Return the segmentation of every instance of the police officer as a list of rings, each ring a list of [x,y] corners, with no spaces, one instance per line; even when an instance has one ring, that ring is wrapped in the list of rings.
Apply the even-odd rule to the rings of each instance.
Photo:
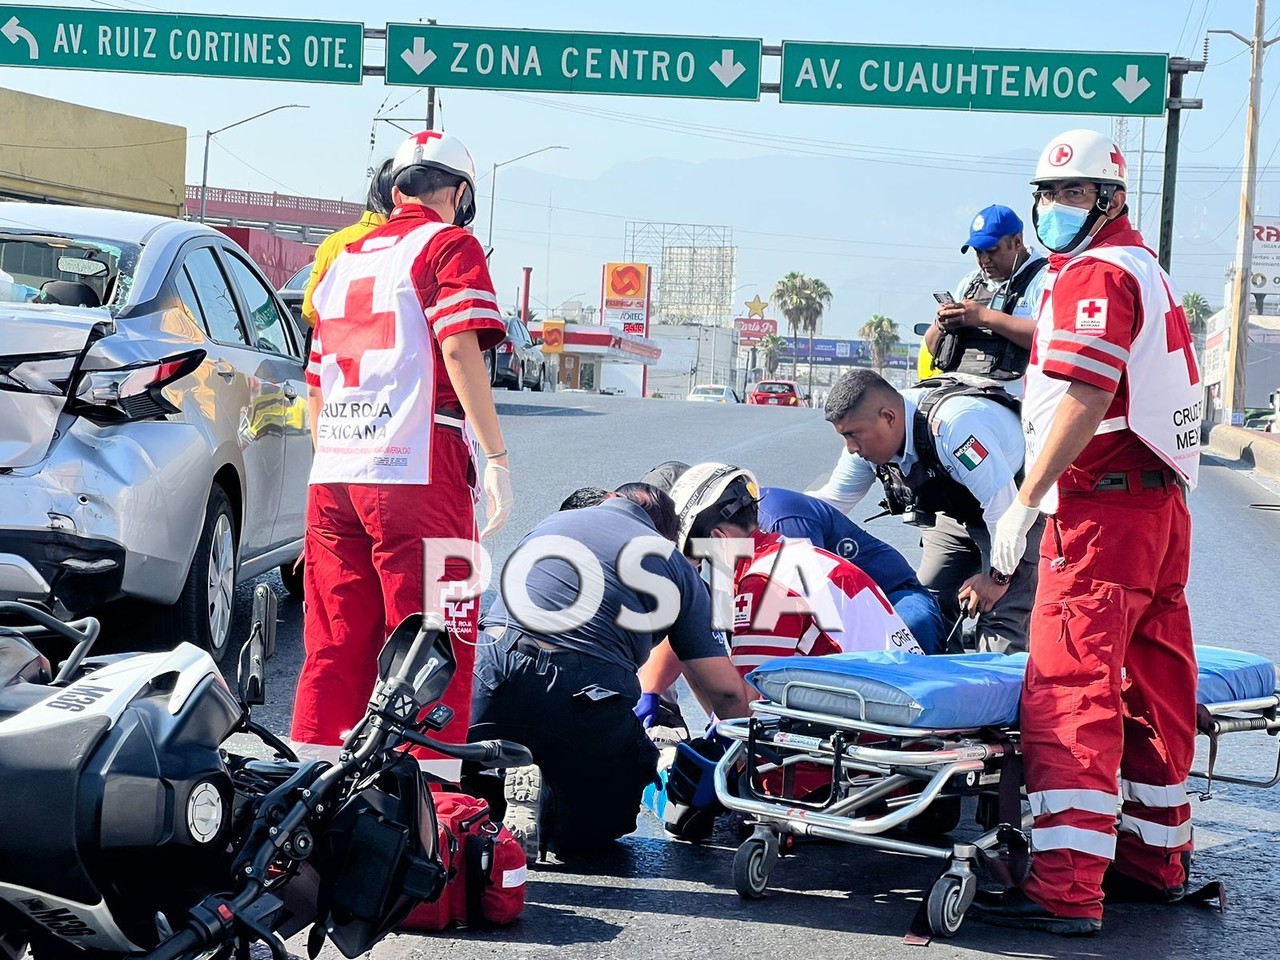
[[[960,252],[976,251],[977,268],[962,279],[955,292],[956,303],[939,305],[935,322],[925,334],[921,358],[922,379],[940,372],[959,372],[990,377],[1007,383],[1011,392],[1020,392],[1020,380],[1026,368],[1033,330],[1032,314],[1048,261],[1023,244],[1023,223],[1011,208],[994,204],[980,211],[971,222],[969,237]]]
[[[659,755],[633,711],[642,691],[636,674],[664,635],[698,698],[720,717],[740,717],[748,713],[744,685],[711,631],[710,599],[693,566],[675,549],[676,519],[670,496],[645,484],[629,484],[597,506],[563,510],[542,521],[515,548],[503,572],[503,591],[484,616],[475,668],[473,740],[504,737],[528,745],[536,765],[506,772],[504,819],[533,862],[548,845],[563,859],[634,831],[644,787],[654,780]],[[574,558],[559,555],[568,541],[576,544]],[[590,607],[577,617],[569,615],[580,601]],[[467,786],[483,791],[481,776]]]
[[[999,652],[1024,651],[1037,569],[1032,548],[1012,576],[991,569],[990,541],[996,523],[1017,493],[1016,477],[1023,467],[1024,445],[1012,400],[990,381],[938,380],[900,393],[873,371],[859,368],[844,375],[831,390],[825,416],[847,444],[827,485],[810,494],[846,512],[865,497],[878,478],[884,484],[889,511],[921,526],[923,554],[918,573],[920,581],[938,597],[947,625],[954,623],[964,606],[979,612],[978,649]]]
[[[1041,511],[1052,523],[1042,540],[1040,577],[1022,705],[1022,738],[1029,802],[1034,816],[1032,870],[1023,889],[996,903],[975,906],[975,919],[1069,935],[1089,935],[1101,928],[1104,891],[1168,903],[1184,897],[1192,845],[1191,809],[1184,787],[1194,755],[1197,672],[1186,592],[1192,528],[1184,493],[1197,483],[1202,390],[1188,325],[1171,280],[1127,218],[1125,159],[1110,138],[1091,130],[1072,130],[1049,142],[1036,167],[1034,223],[1051,256],[1047,299],[1037,318],[1035,359],[1028,371],[1023,426],[1027,440],[1027,477],[997,528],[992,557],[997,570],[1009,570]]]
[[[798,492],[776,487],[762,487],[759,492],[758,523],[762,533],[777,533],[793,540],[807,540],[814,545],[853,563],[881,589],[926,653],[941,653],[945,636],[944,620],[936,599],[920,582],[905,557],[893,547],[869,533],[827,502]],[[668,461],[654,467],[642,479],[668,491],[689,466],[681,461]]]

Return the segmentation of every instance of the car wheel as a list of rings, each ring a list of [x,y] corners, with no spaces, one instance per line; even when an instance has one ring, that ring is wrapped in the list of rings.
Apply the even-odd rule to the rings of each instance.
[[[495,375],[496,367],[496,359],[493,351],[489,350],[484,353],[484,359],[487,381],[492,386],[496,385],[496,379]]]
[[[524,369],[522,361],[516,359],[515,364],[516,371],[514,381],[509,384],[508,389],[519,392],[524,390]]]
[[[279,572],[283,585],[290,596],[302,600],[304,593],[304,565],[295,561],[280,565]]]
[[[231,504],[224,490],[216,484],[212,489],[206,509],[205,520],[188,576],[176,606],[181,619],[181,632],[183,637],[207,649],[216,660],[222,658],[228,648],[233,610],[235,581],[237,566],[237,545]]]
[[[535,392],[542,392],[544,389],[546,381],[546,368],[545,364],[542,364],[539,369],[538,378],[531,388]]]

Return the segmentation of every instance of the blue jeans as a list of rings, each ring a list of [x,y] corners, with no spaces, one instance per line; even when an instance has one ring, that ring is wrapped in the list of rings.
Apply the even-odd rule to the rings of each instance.
[[[926,654],[936,654],[944,652],[945,626],[941,610],[935,598],[924,588],[906,588],[887,595],[888,600],[913,634]]]

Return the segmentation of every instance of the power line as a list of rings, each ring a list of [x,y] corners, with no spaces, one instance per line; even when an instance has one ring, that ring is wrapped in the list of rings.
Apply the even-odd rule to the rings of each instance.
[[[226,147],[217,140],[212,140],[213,144],[237,161],[272,182],[288,191],[292,194],[300,196],[306,196],[306,192],[284,183],[268,174],[244,159]]]

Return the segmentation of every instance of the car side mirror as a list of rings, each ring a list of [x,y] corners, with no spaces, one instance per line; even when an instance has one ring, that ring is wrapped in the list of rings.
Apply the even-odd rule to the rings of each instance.
[[[444,619],[439,613],[411,614],[400,623],[388,639],[379,656],[378,662],[379,676],[383,684],[396,678],[409,684],[419,707],[428,705],[442,698],[456,668],[456,661],[453,654]]]
[[[237,674],[237,680],[241,701],[247,706],[259,706],[265,704],[265,690],[266,662],[275,652],[278,600],[274,592],[267,584],[259,584],[254,590],[253,614],[248,638],[240,651]]]

